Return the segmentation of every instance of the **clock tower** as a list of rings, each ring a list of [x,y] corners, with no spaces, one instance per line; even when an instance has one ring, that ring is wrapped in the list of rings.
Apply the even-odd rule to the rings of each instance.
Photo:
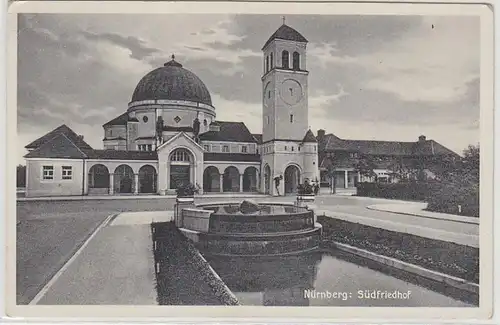
[[[294,29],[286,25],[283,18],[283,24],[271,36],[262,48],[263,54],[262,97],[263,112],[262,151],[263,170],[262,177],[263,191],[272,194],[295,193],[298,185],[306,179],[313,181],[318,177],[317,166],[317,142],[312,145],[311,141],[314,136],[309,130],[308,117],[308,72],[306,68],[306,53],[307,39]],[[313,157],[308,157],[310,153]]]

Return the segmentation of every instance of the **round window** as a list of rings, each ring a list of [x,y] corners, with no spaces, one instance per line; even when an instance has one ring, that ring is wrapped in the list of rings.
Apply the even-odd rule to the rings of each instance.
[[[146,123],[148,122],[148,117],[146,116],[143,117],[143,122]]]

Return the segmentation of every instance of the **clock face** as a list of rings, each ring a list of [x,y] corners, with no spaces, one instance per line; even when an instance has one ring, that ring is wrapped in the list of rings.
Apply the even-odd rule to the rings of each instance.
[[[293,105],[298,103],[302,100],[303,94],[302,87],[298,81],[291,79],[286,79],[282,84],[280,90],[280,96],[284,102],[290,105]]]
[[[268,107],[273,100],[273,92],[271,89],[271,84],[272,83],[268,82],[265,87],[264,89],[263,98],[264,96],[263,100],[264,106]]]

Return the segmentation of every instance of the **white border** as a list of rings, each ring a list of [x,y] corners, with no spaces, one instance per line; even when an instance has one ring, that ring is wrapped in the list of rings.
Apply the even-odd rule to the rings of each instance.
[[[413,15],[417,14],[436,15],[477,15],[481,16],[481,181],[481,196],[480,255],[481,263],[481,292],[479,308],[400,308],[354,307],[343,308],[313,307],[302,308],[284,307],[230,307],[110,306],[15,306],[15,221],[13,217],[7,218],[7,242],[9,248],[6,253],[7,275],[7,294],[6,305],[10,316],[35,317],[92,317],[115,317],[114,320],[132,317],[150,317],[149,321],[154,321],[154,318],[168,316],[168,320],[172,322],[186,321],[199,322],[209,317],[218,317],[219,321],[245,321],[255,322],[287,319],[296,322],[322,322],[326,321],[359,322],[366,321],[383,322],[390,312],[392,323],[411,320],[420,322],[441,321],[453,322],[488,318],[492,313],[492,243],[493,165],[493,74],[493,15],[492,6],[481,5],[476,1],[475,5],[394,3],[389,4],[361,3],[297,3],[286,7],[286,14],[370,14],[374,15],[393,14]],[[141,2],[71,2],[63,1],[53,2],[16,2],[9,7],[7,16],[8,86],[7,134],[11,140],[16,134],[16,105],[17,19],[13,13],[27,12],[50,13],[127,13],[131,14],[146,13],[253,13],[284,14],[283,6],[271,3],[241,2],[237,3],[219,2],[173,2],[163,3]],[[7,186],[7,216],[15,216],[15,186]],[[16,141],[7,141],[7,152],[15,152]],[[15,184],[15,173],[6,173],[8,184]],[[12,170],[15,165],[11,159],[7,163],[7,170]],[[134,318],[128,318],[127,321],[134,321]]]

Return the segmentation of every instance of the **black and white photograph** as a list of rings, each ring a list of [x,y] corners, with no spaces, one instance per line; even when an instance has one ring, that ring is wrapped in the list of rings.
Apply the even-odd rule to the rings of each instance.
[[[186,307],[219,306],[238,315],[238,308],[255,307],[254,316],[269,314],[274,306],[302,310],[321,307],[318,317],[334,317],[346,307],[364,307],[360,311],[386,307],[408,311],[419,318],[434,317],[418,307],[438,307],[446,315],[491,311],[492,259],[486,252],[492,251],[492,170],[493,32],[484,28],[493,22],[490,8],[480,5],[446,11],[446,5],[414,5],[415,12],[386,5],[370,11],[359,4],[348,11],[346,6],[281,3],[253,4],[246,12],[241,5],[198,3],[191,7],[165,2],[164,11],[122,9],[133,4],[114,3],[115,12],[96,8],[57,12],[49,1],[48,9],[10,11],[12,72],[12,115],[8,172],[16,182],[12,205],[13,243],[12,305],[31,308],[54,306],[53,314],[85,316],[87,306],[124,306],[115,316],[129,315],[138,307]],[[282,308],[283,316],[293,315]]]

